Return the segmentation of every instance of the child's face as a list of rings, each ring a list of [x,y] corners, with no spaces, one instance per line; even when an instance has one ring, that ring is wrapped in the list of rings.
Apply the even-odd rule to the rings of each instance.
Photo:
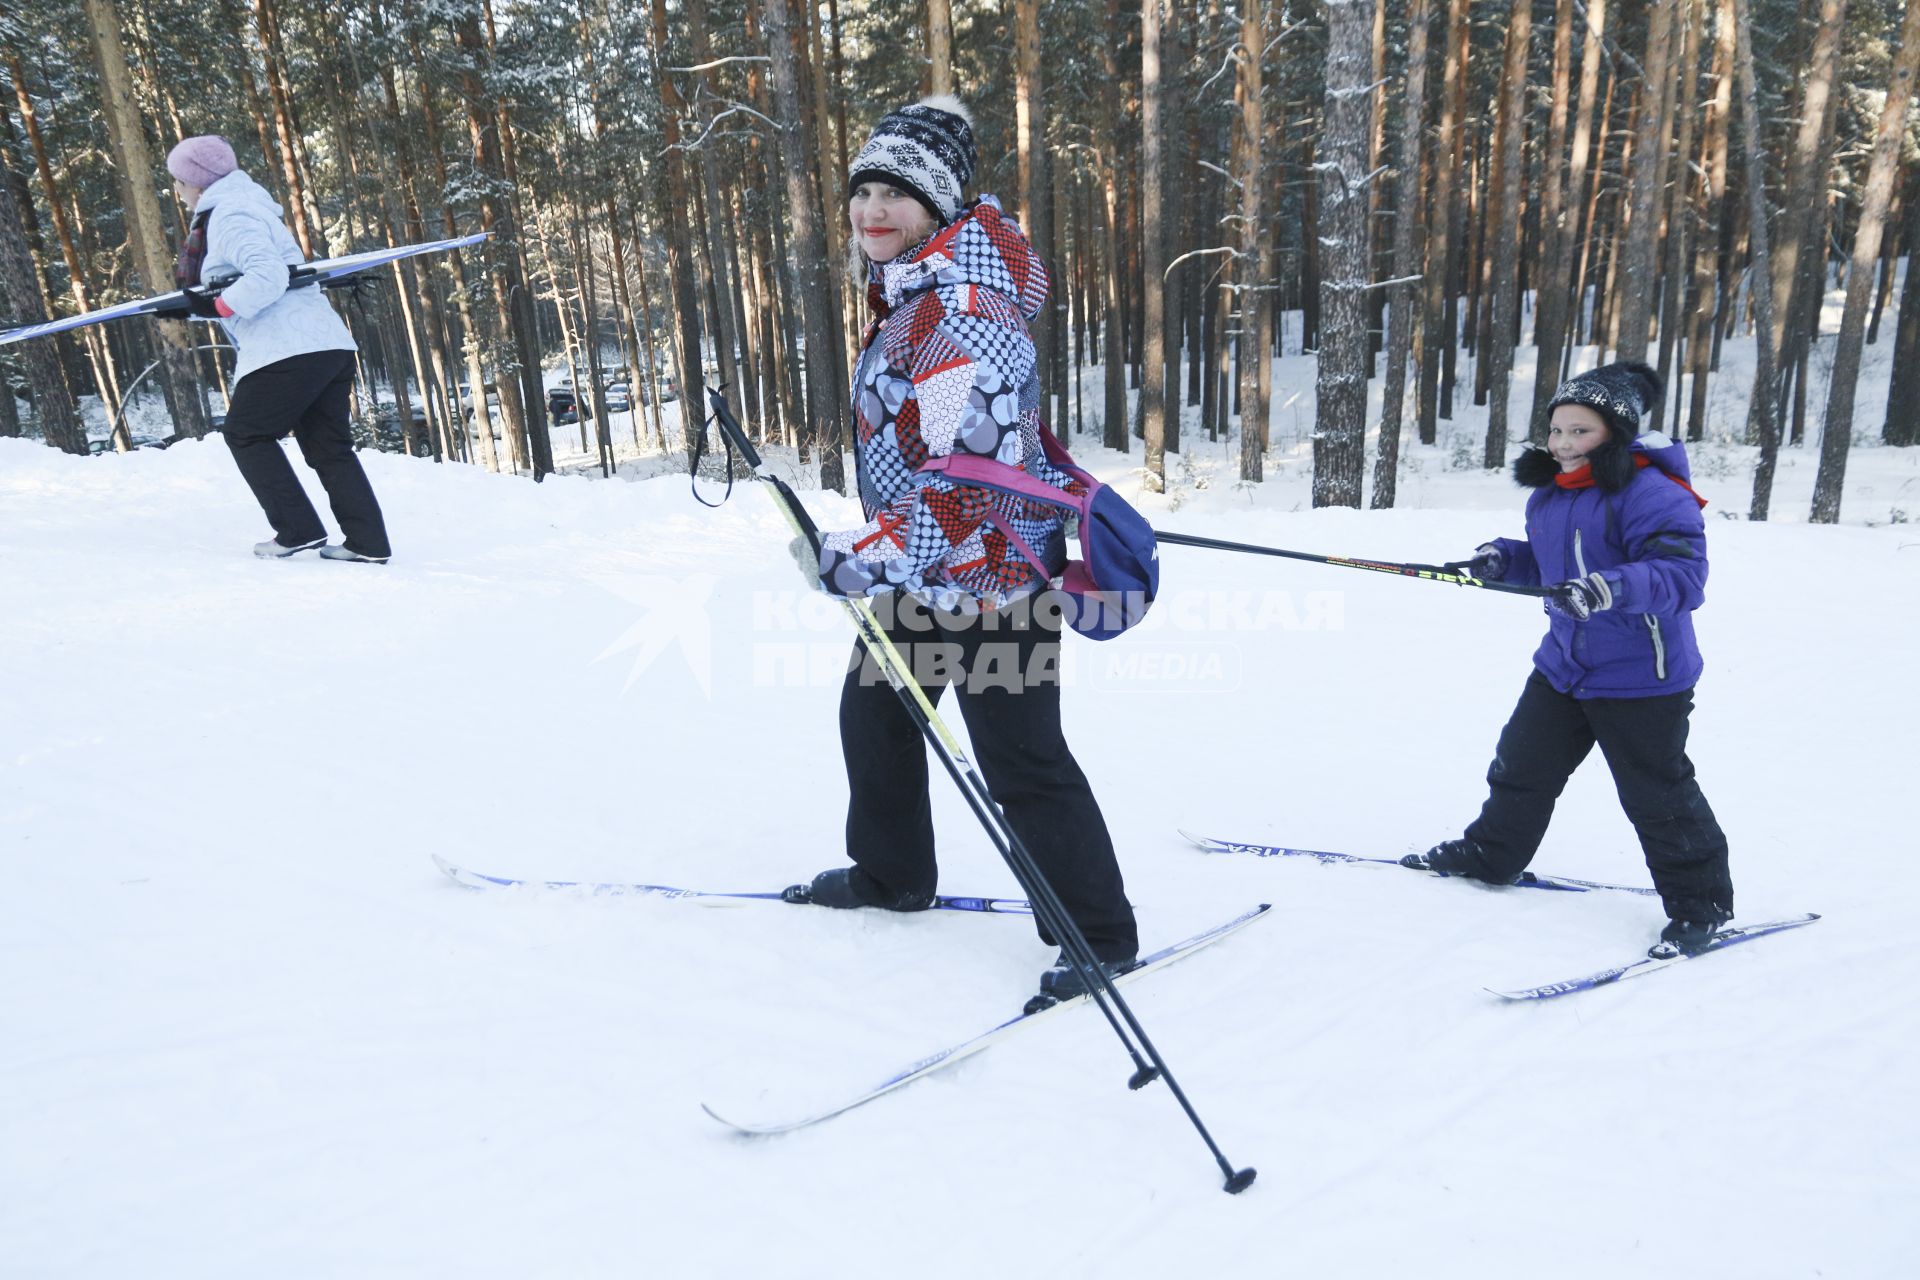
[[[1563,404],[1554,409],[1550,421],[1548,449],[1559,463],[1563,472],[1571,472],[1586,464],[1587,455],[1605,443],[1609,434],[1605,421],[1597,411],[1585,405]]]

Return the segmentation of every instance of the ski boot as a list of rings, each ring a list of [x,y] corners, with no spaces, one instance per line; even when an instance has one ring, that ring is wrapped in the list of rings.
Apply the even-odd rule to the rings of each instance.
[[[918,912],[932,907],[935,897],[933,893],[917,894],[889,890],[857,866],[830,869],[819,874],[810,883],[790,886],[781,893],[785,902],[843,909],[870,907],[899,912]]]

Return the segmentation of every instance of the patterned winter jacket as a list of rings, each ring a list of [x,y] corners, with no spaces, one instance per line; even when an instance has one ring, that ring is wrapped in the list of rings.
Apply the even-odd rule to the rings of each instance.
[[[873,313],[853,381],[857,475],[866,524],[822,537],[821,581],[832,594],[851,597],[902,589],[946,610],[989,609],[1042,585],[1037,572],[985,517],[996,508],[1057,575],[1067,560],[1062,517],[1052,508],[918,471],[928,459],[964,451],[1018,466],[1063,490],[1077,493],[1080,486],[1045,461],[1040,442],[1036,358],[1026,324],[1039,313],[1049,287],[1046,270],[1022,233],[993,196],[984,196],[918,249],[875,268],[868,292]]]
[[[1503,581],[1526,585],[1548,585],[1603,571],[1615,596],[1613,606],[1582,623],[1550,611],[1550,628],[1534,655],[1535,666],[1559,692],[1578,698],[1627,698],[1656,696],[1688,690],[1699,680],[1703,666],[1691,614],[1702,603],[1708,570],[1702,504],[1689,485],[1690,474],[1684,446],[1655,431],[1634,438],[1629,454],[1648,459],[1621,491],[1608,493],[1597,487],[1561,489],[1547,473],[1526,504],[1527,539],[1495,539],[1508,558]]]

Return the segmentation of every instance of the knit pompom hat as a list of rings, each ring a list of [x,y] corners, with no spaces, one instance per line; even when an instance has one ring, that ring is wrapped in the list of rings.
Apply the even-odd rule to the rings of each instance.
[[[203,190],[237,169],[237,160],[230,142],[218,135],[198,135],[181,140],[167,155],[167,168],[171,175],[186,185]]]
[[[1571,378],[1561,384],[1548,404],[1548,412],[1564,404],[1580,404],[1594,409],[1606,420],[1610,430],[1622,445],[1628,443],[1638,434],[1640,420],[1661,396],[1664,384],[1657,372],[1646,364],[1635,361],[1623,361],[1602,366]]]
[[[957,98],[941,94],[884,115],[850,166],[848,180],[848,195],[863,182],[876,181],[888,183],[914,196],[943,227],[953,222],[961,209],[963,189],[977,169],[977,156],[970,112]]]

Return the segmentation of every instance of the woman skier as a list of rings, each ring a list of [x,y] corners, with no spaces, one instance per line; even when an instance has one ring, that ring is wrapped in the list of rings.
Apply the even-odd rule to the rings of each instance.
[[[238,166],[232,147],[223,136],[201,135],[182,140],[166,160],[179,197],[193,215],[176,268],[176,283],[188,296],[174,315],[194,314],[219,321],[236,347],[235,384],[223,433],[240,471],[273,527],[274,537],[253,547],[257,556],[282,559],[315,547],[327,559],[385,564],[391,552],[381,510],[352,446],[348,410],[357,345],[319,288],[289,288],[289,268],[306,260],[282,220],[283,209]],[[345,545],[328,546],[326,531],[278,442],[291,433],[325,489]],[[232,277],[216,296],[203,291],[206,283]]]
[[[1058,673],[1061,609],[1046,607],[1046,582],[987,515],[1009,522],[1046,565],[1065,566],[1064,524],[1055,509],[920,471],[929,458],[970,453],[1017,466],[1064,490],[1074,483],[1047,463],[1041,447],[1036,351],[1027,327],[1047,296],[1048,274],[1019,228],[990,196],[962,202],[978,162],[969,114],[956,99],[936,96],[884,116],[849,168],[848,217],[872,312],[853,382],[857,474],[866,524],[824,535],[819,553],[797,541],[794,552],[830,595],[873,598],[889,634],[932,699],[953,683],[987,787],[1110,975],[1133,966],[1138,948],[1136,923],[1102,813],[1062,734]],[[790,899],[839,908],[925,909],[933,901],[937,876],[925,743],[896,694],[858,647],[840,699],[840,728],[850,796],[845,839],[853,866],[831,869],[788,891]],[[1063,954],[1041,976],[1042,993],[1063,999],[1085,987]]]

